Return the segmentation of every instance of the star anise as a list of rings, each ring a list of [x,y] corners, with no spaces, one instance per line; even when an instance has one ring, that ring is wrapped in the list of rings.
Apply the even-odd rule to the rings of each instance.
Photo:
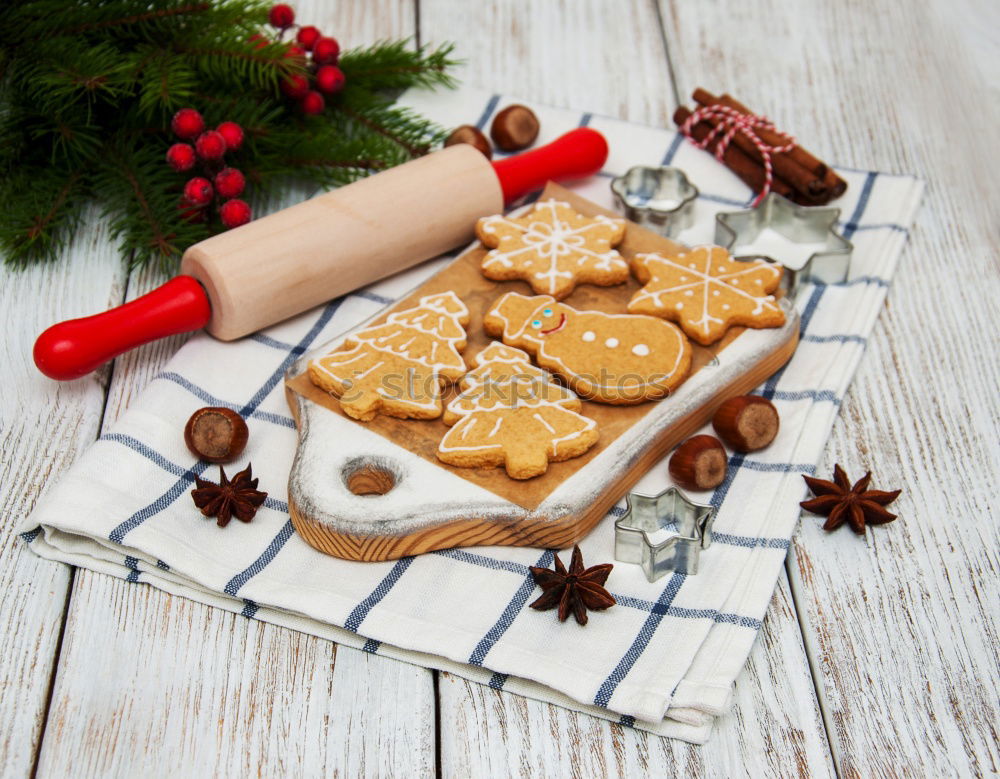
[[[543,595],[530,605],[533,609],[546,610],[558,607],[558,619],[565,622],[571,610],[580,626],[588,623],[587,609],[602,610],[615,605],[616,600],[603,586],[613,568],[613,564],[603,564],[584,569],[581,550],[578,546],[574,546],[570,567],[568,573],[557,553],[554,557],[554,570],[532,566],[530,570],[536,583],[543,589]]]
[[[267,499],[267,493],[257,490],[258,478],[252,478],[252,465],[248,464],[247,468],[239,472],[230,481],[220,464],[220,483],[216,484],[198,477],[194,478],[197,486],[191,493],[195,504],[205,517],[216,517],[218,527],[226,527],[233,516],[243,522],[250,522],[255,515],[258,507]]]
[[[878,525],[893,521],[898,516],[883,508],[898,497],[902,490],[886,491],[868,490],[872,472],[867,473],[852,486],[845,472],[838,464],[834,470],[833,482],[803,475],[804,480],[816,497],[799,503],[801,507],[811,512],[828,517],[822,528],[828,531],[834,530],[847,521],[856,534],[865,534],[867,525]]]

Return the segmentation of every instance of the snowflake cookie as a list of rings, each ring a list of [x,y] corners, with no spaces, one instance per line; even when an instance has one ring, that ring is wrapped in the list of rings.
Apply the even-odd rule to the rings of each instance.
[[[442,415],[442,388],[458,380],[467,370],[460,352],[466,345],[465,325],[469,322],[469,311],[452,291],[421,297],[418,306],[390,314],[383,324],[362,329],[350,335],[335,352],[309,362],[309,377],[314,384],[337,396],[345,414],[361,421],[371,421],[378,413],[401,418],[433,419]]]
[[[529,283],[534,292],[548,294],[560,300],[570,294],[578,283],[586,283],[607,286],[623,283],[628,279],[628,265],[619,253],[612,248],[623,240],[626,221],[599,215],[592,218],[581,215],[564,202],[552,198],[536,204],[532,212],[523,217],[513,218],[497,215],[479,219],[476,228],[477,237],[491,250],[483,259],[482,272],[486,277],[496,281],[523,280]]]
[[[716,246],[700,246],[675,256],[666,257],[656,253],[636,255],[632,271],[644,286],[629,300],[628,309],[631,313],[652,315],[677,322],[688,336],[702,345],[709,345],[719,340],[732,324],[758,328],[778,327],[785,323],[785,315],[772,294],[779,287],[783,267],[763,260],[733,261],[727,250]]]
[[[599,439],[595,421],[580,414],[581,402],[571,391],[554,383],[550,374],[532,365],[526,352],[494,342],[475,357],[476,368],[461,379],[461,393],[450,402],[442,420],[452,426],[441,441],[437,455],[443,462],[460,467],[492,467],[504,465],[509,476],[516,479],[526,479],[545,473],[549,462],[563,461],[584,454]]]
[[[527,296],[511,292],[495,301],[484,316],[484,327],[488,334],[501,337],[505,344],[521,348],[534,355],[536,364],[562,377],[577,394],[586,399],[612,404],[633,404],[666,396],[684,380],[690,367],[691,345],[678,327],[659,318],[629,314],[609,314],[598,311],[579,311],[547,295]]]

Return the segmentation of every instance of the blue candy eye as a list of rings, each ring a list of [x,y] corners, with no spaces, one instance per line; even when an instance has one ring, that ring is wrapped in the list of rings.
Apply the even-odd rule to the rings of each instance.
[[[543,323],[539,320],[533,320],[531,324],[533,328],[540,329]]]
[[[548,308],[547,308],[543,310],[543,315],[547,317],[551,316],[552,314],[552,309]]]

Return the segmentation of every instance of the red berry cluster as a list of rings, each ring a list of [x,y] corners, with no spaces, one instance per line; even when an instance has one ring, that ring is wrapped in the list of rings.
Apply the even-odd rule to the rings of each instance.
[[[334,95],[345,87],[345,75],[337,65],[341,48],[335,38],[323,36],[318,27],[310,26],[297,26],[296,42],[289,49],[285,56],[301,58],[304,62],[310,56],[312,62],[306,62],[307,74],[292,75],[281,83],[283,93],[298,102],[303,112],[307,114],[320,114],[325,108],[325,95]],[[280,31],[279,41],[294,25],[295,17],[293,9],[285,4],[275,4],[269,11],[269,23]],[[262,36],[254,35],[254,40],[264,40]]]
[[[201,114],[193,108],[184,108],[177,112],[170,123],[173,131],[183,142],[174,143],[167,151],[166,158],[169,165],[179,172],[192,171],[200,160],[204,176],[196,176],[188,180],[184,187],[182,199],[178,206],[184,217],[190,221],[205,221],[208,217],[208,207],[218,198],[218,214],[221,222],[228,229],[247,223],[253,218],[249,204],[238,198],[245,188],[245,177],[238,169],[225,166],[223,159],[226,152],[236,152],[243,144],[244,134],[239,124],[231,121],[222,122],[215,130],[208,130]]]

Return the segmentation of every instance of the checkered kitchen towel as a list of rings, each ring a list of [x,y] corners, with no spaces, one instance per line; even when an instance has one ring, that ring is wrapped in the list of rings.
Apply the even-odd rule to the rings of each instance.
[[[235,343],[221,343],[201,333],[185,344],[124,415],[39,502],[22,535],[38,555],[108,573],[376,653],[448,671],[489,685],[699,744],[708,738],[714,716],[723,712],[761,624],[799,515],[804,489],[800,474],[813,472],[838,409],[879,313],[922,193],[922,184],[910,177],[841,169],[850,186],[842,202],[841,231],[856,244],[851,279],[847,284],[807,287],[797,299],[802,321],[802,341],[791,363],[759,389],[778,405],[783,425],[778,439],[763,452],[732,457],[729,478],[712,493],[692,495],[718,507],[713,545],[703,553],[699,576],[673,574],[649,584],[637,566],[617,563],[607,584],[619,605],[593,617],[585,629],[526,607],[537,593],[527,566],[553,564],[551,550],[494,547],[450,550],[384,563],[351,563],[320,554],[295,535],[288,516],[285,486],[297,439],[281,385],[285,370],[300,354],[365,319],[440,268],[443,260],[426,264]],[[546,142],[576,125],[588,124],[605,133],[613,150],[605,172],[576,188],[583,196],[610,207],[609,178],[636,164],[673,164],[685,170],[701,192],[695,226],[680,238],[689,243],[712,241],[714,212],[747,206],[749,191],[709,155],[694,148],[671,130],[642,127],[590,114],[537,107]],[[248,418],[252,433],[242,464],[250,460],[270,496],[253,522],[221,529],[195,511],[188,494],[196,474],[214,478],[218,471],[192,459],[178,433],[192,410],[204,405],[229,406]],[[450,127],[477,117],[482,127],[507,99],[466,90],[429,95],[411,92],[404,101]],[[620,505],[581,543],[586,562],[613,560],[613,521],[624,509]],[[662,462],[637,487],[652,493],[669,486]]]

